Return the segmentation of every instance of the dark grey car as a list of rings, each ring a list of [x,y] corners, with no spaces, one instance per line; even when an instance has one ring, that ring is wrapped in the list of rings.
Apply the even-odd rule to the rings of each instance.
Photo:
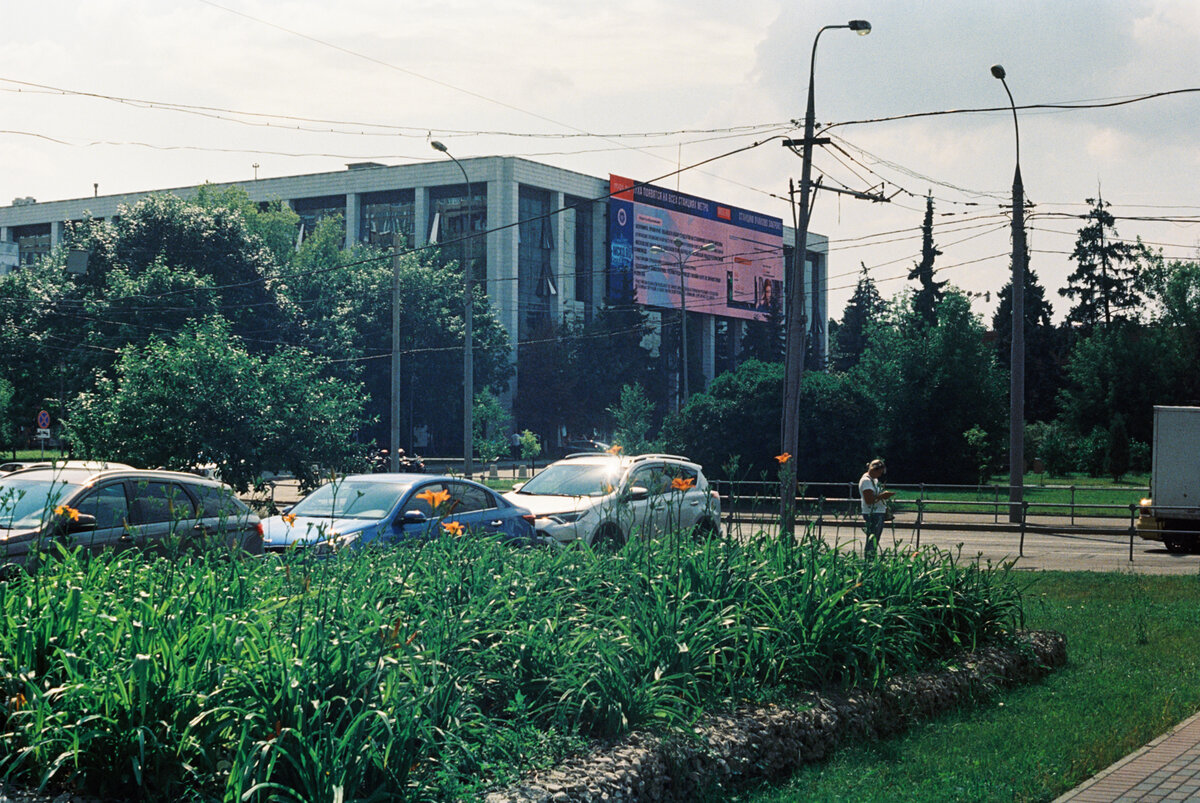
[[[161,551],[182,547],[193,550],[236,547],[250,554],[262,553],[262,530],[257,516],[222,483],[189,474],[135,469],[29,468],[0,477],[0,565],[26,565],[31,550],[38,545],[44,548],[54,541],[93,552],[134,548]]]

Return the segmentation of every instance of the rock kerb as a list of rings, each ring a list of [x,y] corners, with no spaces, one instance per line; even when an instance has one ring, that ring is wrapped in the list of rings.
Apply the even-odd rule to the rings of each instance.
[[[938,672],[908,674],[887,681],[880,690],[844,693],[810,692],[788,706],[770,705],[747,706],[724,715],[705,715],[690,733],[666,738],[638,731],[621,740],[527,777],[513,786],[485,795],[485,803],[691,802],[714,790],[739,788],[754,782],[785,777],[804,763],[820,760],[836,748],[856,740],[881,738],[896,734],[915,721],[944,713],[1005,688],[1039,679],[1067,662],[1065,637],[1053,631],[1027,631],[1018,635],[1011,645],[987,647],[959,655]]]

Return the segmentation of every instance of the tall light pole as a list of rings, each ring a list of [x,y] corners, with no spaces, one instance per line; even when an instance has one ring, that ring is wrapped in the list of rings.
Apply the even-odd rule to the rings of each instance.
[[[465,256],[467,240],[464,239],[462,251],[464,255],[462,263],[464,286],[464,326],[463,403],[464,407],[463,428],[464,473],[469,479],[473,472],[473,306],[472,280],[470,276],[473,266],[468,264]],[[473,208],[473,199],[470,179],[463,165],[449,151],[446,145],[439,141],[431,141],[431,146],[436,150],[448,156],[459,168],[463,175],[467,190],[467,227],[472,226],[471,215]]]
[[[823,26],[815,35],[811,52],[804,139],[802,143],[802,165],[800,199],[793,251],[793,266],[786,285],[788,298],[787,305],[785,355],[785,382],[783,408],[782,452],[796,455],[799,450],[800,413],[799,406],[801,379],[804,365],[805,325],[804,277],[807,265],[807,240],[810,212],[812,150],[814,143],[815,116],[814,103],[814,76],[816,51],[821,33],[830,29],[850,29],[864,36],[871,32],[871,24],[864,20],[851,20],[847,24]],[[787,487],[783,489],[782,512],[785,519],[792,518],[797,480],[795,472],[787,472],[788,478]],[[782,526],[790,531],[795,521],[781,521]]]
[[[998,64],[991,67],[991,74],[1002,83],[1010,101],[1013,116],[1016,147],[1016,162],[1012,192],[1012,325],[1010,363],[1010,432],[1009,455],[1010,461],[1009,516],[1011,522],[1019,522],[1022,517],[1024,458],[1024,381],[1025,377],[1024,306],[1026,247],[1023,219],[1023,185],[1019,161],[1019,127],[1015,103],[1005,80],[1007,72]]]
[[[679,406],[681,409],[690,397],[688,371],[687,305],[686,294],[686,267],[687,261],[701,251],[711,251],[716,248],[716,244],[712,242],[707,242],[690,251],[686,256],[683,252],[683,241],[679,236],[673,239],[677,258],[680,276],[681,306],[681,384],[682,394]],[[668,252],[660,246],[653,245],[648,249],[654,253],[664,254]]]

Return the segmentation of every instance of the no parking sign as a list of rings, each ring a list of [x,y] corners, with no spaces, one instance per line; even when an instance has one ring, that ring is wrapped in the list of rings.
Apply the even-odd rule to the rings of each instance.
[[[38,413],[36,422],[37,426],[37,432],[35,437],[39,439],[48,439],[50,436],[50,417],[47,411],[43,410]]]

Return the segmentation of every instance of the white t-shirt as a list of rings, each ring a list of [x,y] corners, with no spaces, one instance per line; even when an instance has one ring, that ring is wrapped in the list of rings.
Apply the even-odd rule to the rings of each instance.
[[[886,512],[886,505],[885,501],[879,498],[882,490],[878,482],[871,477],[868,472],[863,474],[859,482],[859,489],[861,501],[861,509],[863,514],[874,513],[882,513]],[[868,504],[865,499],[865,491],[872,490],[876,501],[874,504]]]

